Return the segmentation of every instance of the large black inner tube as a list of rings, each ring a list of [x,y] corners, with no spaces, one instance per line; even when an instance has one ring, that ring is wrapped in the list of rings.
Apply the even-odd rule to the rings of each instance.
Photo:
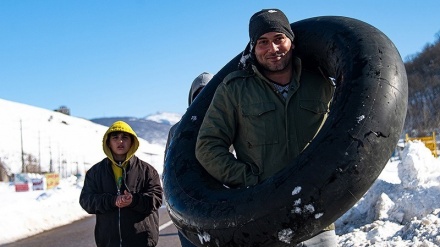
[[[195,146],[198,130],[216,89],[226,75],[238,68],[239,54],[220,70],[184,114],[171,142],[163,173],[163,183],[165,198],[171,219],[187,238],[197,246],[291,246],[312,236],[333,222],[354,205],[364,194],[381,173],[397,143],[402,130],[407,108],[407,78],[403,62],[396,48],[386,35],[371,25],[352,18],[333,16],[308,18],[291,24],[296,36],[296,55],[302,59],[304,67],[313,70],[318,67],[335,80],[337,86],[328,119],[311,144],[283,170],[261,184],[248,188],[228,189],[208,174],[195,158]]]

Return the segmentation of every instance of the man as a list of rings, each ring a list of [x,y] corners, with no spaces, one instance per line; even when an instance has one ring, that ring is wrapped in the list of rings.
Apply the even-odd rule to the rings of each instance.
[[[188,106],[190,106],[197,96],[213,77],[214,75],[210,73],[207,72],[203,72],[194,79],[191,85],[188,97]],[[174,132],[177,127],[179,123],[180,122],[178,122],[170,128],[165,148],[164,162],[165,161],[168,148],[170,144],[171,143],[169,143],[174,134]]]
[[[154,167],[134,155],[139,146],[139,142],[136,134],[128,124],[122,121],[117,121],[107,130],[103,138],[103,150],[107,157],[88,170],[80,196],[80,205],[90,214],[96,214],[95,241],[97,246],[147,246],[152,247],[157,245],[159,234],[158,210],[162,204],[162,189],[159,176]]]
[[[195,78],[191,85],[188,98],[188,106],[190,106],[197,96],[213,77],[214,75],[210,73],[206,72],[204,72]],[[165,150],[164,161],[165,161],[167,153],[168,148],[170,144],[170,141],[174,134],[174,132],[177,127],[179,123],[180,122],[178,122],[170,128],[167,141],[165,148]],[[181,242],[181,246],[184,247],[196,247],[191,242],[184,237],[180,231],[178,231],[178,235]]]
[[[255,13],[251,18],[249,24],[250,41],[243,54],[238,71],[230,73],[218,87],[200,129],[196,145],[196,157],[208,172],[215,178],[230,187],[252,186],[265,180],[289,164],[311,141],[326,119],[334,88],[330,79],[321,73],[315,73],[302,69],[300,59],[292,55],[294,35],[287,17],[279,9],[267,9]],[[299,246],[336,246],[336,237],[333,224],[322,232]],[[235,147],[236,158],[228,151],[231,144]]]

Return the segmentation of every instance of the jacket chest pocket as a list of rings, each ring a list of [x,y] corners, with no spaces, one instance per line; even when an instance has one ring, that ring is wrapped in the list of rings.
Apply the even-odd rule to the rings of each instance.
[[[304,120],[299,122],[300,135],[304,146],[312,140],[321,127],[324,122],[326,118],[326,114],[329,112],[328,105],[323,102],[319,100],[300,100],[301,115],[301,119]]]
[[[275,103],[271,102],[267,102],[263,103],[260,103],[245,105],[242,106],[242,116],[243,122],[241,127],[242,127],[245,134],[246,142],[251,145],[261,145],[278,143],[278,133],[280,127],[277,123],[276,111],[276,107]]]
[[[328,112],[328,105],[323,102],[324,101],[318,100],[300,100],[300,107],[304,110],[308,111],[312,114],[316,114],[320,115],[325,114]]]

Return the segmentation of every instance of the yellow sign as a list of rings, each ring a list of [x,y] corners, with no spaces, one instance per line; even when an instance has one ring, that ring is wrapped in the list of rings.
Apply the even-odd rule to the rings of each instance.
[[[47,186],[47,189],[51,189],[59,185],[59,183],[60,179],[59,174],[55,173],[49,173],[45,174]]]

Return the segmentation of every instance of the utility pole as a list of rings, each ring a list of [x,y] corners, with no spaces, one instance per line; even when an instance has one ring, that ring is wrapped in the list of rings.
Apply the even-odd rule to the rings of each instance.
[[[23,144],[23,140],[22,125],[22,121],[20,118],[20,127],[21,143],[21,152],[22,168],[22,173],[25,173],[25,168],[24,157]]]
[[[39,129],[38,136],[39,150],[38,165],[38,173],[42,174],[41,173],[41,142],[40,131]]]
[[[52,173],[54,171],[53,168],[52,151],[51,148],[51,140],[49,136],[49,151],[50,161],[49,166],[50,164],[49,172]]]

